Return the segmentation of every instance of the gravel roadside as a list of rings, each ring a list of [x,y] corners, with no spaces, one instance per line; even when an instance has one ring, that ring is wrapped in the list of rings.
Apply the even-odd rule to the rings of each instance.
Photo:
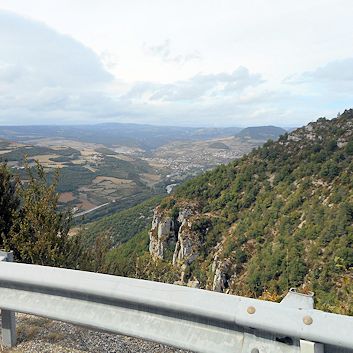
[[[16,318],[17,322],[17,327],[18,343],[16,347],[11,349],[0,349],[1,353],[79,353],[83,352],[98,353],[187,353],[187,352],[156,343],[119,335],[98,332],[75,326],[70,324],[59,322],[24,314],[17,314]]]

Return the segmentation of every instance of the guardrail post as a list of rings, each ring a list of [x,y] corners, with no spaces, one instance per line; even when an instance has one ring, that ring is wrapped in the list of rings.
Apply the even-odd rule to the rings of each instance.
[[[304,293],[298,293],[295,288],[291,288],[287,294],[283,299],[280,304],[300,309],[314,309],[314,293],[302,294]],[[324,345],[320,343],[303,340],[300,340],[300,353],[324,353]],[[312,319],[310,316],[306,316],[302,318],[306,325],[310,325],[312,323]]]
[[[10,348],[15,346],[17,341],[16,332],[16,325],[15,312],[9,310],[1,309],[1,320],[2,342],[3,346]],[[13,262],[13,252],[6,252],[0,251],[0,261]]]
[[[324,353],[324,345],[319,343],[309,341],[301,340],[300,341],[300,353]]]

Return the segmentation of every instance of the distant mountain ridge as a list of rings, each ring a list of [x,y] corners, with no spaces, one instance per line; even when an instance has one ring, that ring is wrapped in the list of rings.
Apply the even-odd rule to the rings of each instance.
[[[239,137],[265,141],[269,139],[276,139],[282,134],[286,132],[283,128],[272,126],[248,127],[243,129],[238,127],[215,128],[205,127],[206,128],[149,125],[143,124],[113,123],[101,123],[103,124],[89,125],[55,126],[54,125],[12,126],[0,126],[0,137],[10,141],[25,142],[31,142],[43,138],[70,139],[79,141],[106,145],[111,147],[115,145],[122,145],[141,148],[147,150],[152,150],[171,142],[176,141],[187,141],[206,140],[215,138],[235,136]]]
[[[249,127],[245,128],[239,132],[236,136],[244,138],[249,138],[258,140],[262,140],[266,141],[270,139],[275,140],[277,140],[279,137],[287,132],[285,129],[279,127],[273,126],[257,126],[253,127]]]
[[[36,126],[0,126],[0,138],[22,142],[30,141],[42,138],[52,138],[71,139],[83,142],[87,142],[108,145],[106,146],[123,145],[137,147],[148,150],[157,148],[172,141],[181,140],[206,140],[215,137],[233,136],[242,129],[237,127],[221,128],[198,128],[134,124],[116,123],[101,123],[103,124],[89,125],[55,126],[46,126],[42,125]]]

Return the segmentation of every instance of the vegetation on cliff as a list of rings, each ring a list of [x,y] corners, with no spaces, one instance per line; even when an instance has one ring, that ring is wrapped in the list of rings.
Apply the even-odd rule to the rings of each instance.
[[[174,239],[178,229],[177,217],[185,206],[191,203],[195,214],[189,217],[191,239],[197,238],[197,244],[186,261],[173,263],[167,250],[162,256],[155,256],[158,267],[169,266],[179,273],[182,282],[197,281],[200,287],[212,289],[216,273],[221,281],[220,291],[249,296],[279,298],[291,287],[300,287],[305,291],[315,291],[318,308],[353,315],[352,290],[353,236],[353,110],[348,110],[336,119],[330,121],[323,118],[291,133],[281,136],[277,142],[270,141],[246,156],[227,165],[223,165],[185,183],[171,196],[163,200],[157,210],[161,220],[175,217],[170,237]],[[112,273],[144,277],[133,265],[131,272],[121,271],[119,265],[114,272],[112,253],[109,260]],[[135,251],[129,261],[140,261]],[[142,257],[146,257],[146,245],[141,251]],[[115,252],[117,259],[121,258],[119,247]],[[147,242],[147,235],[138,235]],[[129,242],[123,246],[129,247]]]
[[[0,218],[1,246],[15,251],[16,258],[21,261],[74,268],[195,286],[229,293],[275,300],[280,299],[290,287],[300,288],[304,291],[315,291],[317,308],[352,315],[353,261],[353,110],[348,110],[337,118],[329,121],[323,118],[291,133],[282,135],[277,142],[269,141],[262,147],[227,165],[222,165],[183,184],[171,195],[161,201],[156,198],[93,224],[76,237],[69,238],[70,213],[58,212],[57,179],[48,179],[40,165],[33,171],[27,170],[27,184],[14,179],[4,164],[0,171]],[[150,226],[152,208],[159,203],[155,209],[152,230]]]
[[[133,207],[117,212],[112,215],[104,217],[83,227],[80,233],[80,237],[82,238],[82,242],[88,246],[92,245],[95,241],[96,237],[103,234],[109,237],[112,247],[115,247],[127,241],[135,235],[149,227],[152,220],[153,208],[156,207],[163,197],[159,196],[155,196]]]

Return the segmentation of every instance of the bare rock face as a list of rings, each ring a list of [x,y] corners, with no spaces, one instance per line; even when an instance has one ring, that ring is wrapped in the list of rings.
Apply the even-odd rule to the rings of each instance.
[[[149,233],[150,242],[149,247],[150,254],[155,258],[165,259],[166,250],[168,246],[175,244],[172,263],[175,266],[187,265],[193,262],[198,255],[198,251],[200,244],[199,235],[192,230],[193,218],[196,214],[196,211],[189,207],[182,208],[174,219],[169,216],[163,214],[158,207],[155,210],[151,229]]]
[[[196,279],[192,279],[194,280],[190,280],[187,282],[187,286],[193,288],[200,288],[200,282]]]
[[[149,250],[152,257],[167,260],[172,262],[173,266],[180,270],[180,279],[174,284],[185,285],[196,288],[200,287],[199,279],[194,277],[190,278],[189,264],[191,265],[199,255],[202,244],[202,236],[198,231],[193,229],[193,225],[198,221],[199,216],[196,210],[188,206],[180,209],[178,213],[173,217],[168,214],[164,214],[158,207],[155,210],[151,229],[149,233],[150,241]],[[208,289],[219,292],[227,292],[235,274],[236,270],[229,259],[221,259],[219,255],[222,251],[224,243],[220,242],[216,248],[213,261],[210,280],[206,287]],[[171,259],[171,252],[173,255]]]
[[[212,264],[212,268],[213,280],[212,285],[209,289],[219,292],[229,292],[229,288],[232,283],[232,281],[236,279],[236,265],[232,263],[231,259],[220,259],[218,254],[214,255],[214,260]],[[221,245],[218,249],[221,250]]]
[[[225,274],[225,264],[220,260],[218,255],[216,254],[213,261],[212,266],[213,280],[211,289],[214,291],[219,292],[224,292],[225,289],[227,285],[226,275]]]
[[[182,264],[191,264],[195,259],[198,255],[198,250],[200,243],[197,235],[192,230],[192,222],[184,218],[179,228],[177,236],[177,241],[175,247],[173,258],[173,265]]]
[[[213,281],[212,290],[218,292],[223,292],[225,288],[226,280],[224,273],[223,274],[220,268],[217,268],[214,273],[214,277]]]
[[[162,217],[158,208],[154,212],[154,216],[152,222],[152,226],[149,235],[150,242],[149,243],[149,251],[153,258],[157,258],[164,259],[164,254],[169,242],[175,241],[175,227],[174,222],[171,217]]]

